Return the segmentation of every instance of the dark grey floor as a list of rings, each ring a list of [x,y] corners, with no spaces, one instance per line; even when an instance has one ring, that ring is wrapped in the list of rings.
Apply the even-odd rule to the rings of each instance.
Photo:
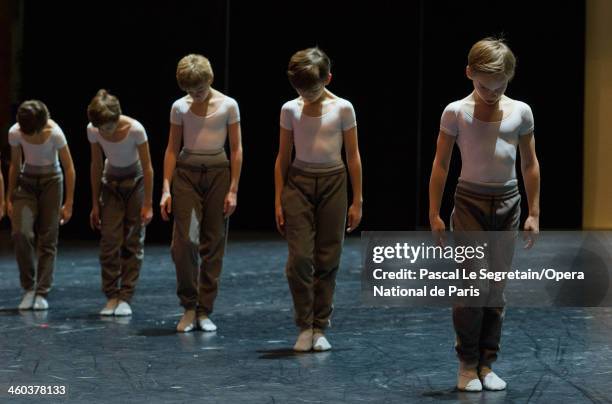
[[[296,333],[292,320],[291,301],[283,270],[287,247],[278,237],[231,238],[214,319],[219,327],[219,332],[178,335],[173,331],[181,312],[175,293],[175,277],[167,246],[147,246],[145,263],[133,304],[134,314],[131,319],[102,319],[97,314],[105,300],[101,292],[96,244],[61,242],[54,287],[49,299],[51,310],[47,313],[21,313],[14,309],[21,298],[15,261],[3,244],[0,268],[0,402],[141,402],[280,403],[454,403],[537,403],[612,403],[612,309],[508,309],[503,337],[503,352],[495,370],[509,382],[506,392],[460,393],[454,391],[456,365],[449,309],[368,308],[360,302],[359,239],[347,241],[337,288],[334,321],[328,337],[335,348],[331,352],[295,355],[291,350]],[[9,396],[6,392],[10,385],[65,385],[69,393],[65,396]]]

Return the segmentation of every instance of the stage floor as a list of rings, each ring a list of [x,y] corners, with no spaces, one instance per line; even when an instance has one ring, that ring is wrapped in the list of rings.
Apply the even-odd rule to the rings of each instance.
[[[360,302],[360,262],[359,239],[347,240],[338,280],[333,325],[328,334],[333,347],[332,352],[296,354],[291,350],[297,332],[293,324],[290,295],[284,274],[286,243],[273,236],[232,237],[228,246],[220,292],[212,318],[220,329],[215,333],[175,334],[175,326],[182,312],[175,294],[175,276],[168,245],[147,245],[145,262],[133,303],[134,315],[128,319],[102,318],[97,314],[105,302],[101,289],[96,243],[61,243],[48,313],[16,311],[21,295],[15,261],[4,244],[0,264],[0,402],[66,401],[99,402],[314,403],[426,403],[440,402],[483,403],[552,403],[612,403],[612,309],[507,309],[501,356],[495,369],[508,383],[507,392],[461,393],[454,391],[456,369],[450,308],[370,308]],[[9,386],[66,386],[66,396],[12,396],[7,393]]]

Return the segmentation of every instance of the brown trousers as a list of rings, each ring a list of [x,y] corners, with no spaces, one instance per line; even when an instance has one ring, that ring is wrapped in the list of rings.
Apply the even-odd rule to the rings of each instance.
[[[474,190],[460,183],[457,187],[454,199],[455,203],[451,219],[457,242],[468,241],[464,244],[474,243],[474,237],[483,237],[482,234],[474,236],[472,232],[492,231],[491,236],[486,238],[488,245],[486,263],[466,262],[468,271],[471,265],[476,270],[480,268],[496,271],[504,271],[510,268],[514,251],[514,244],[520,220],[520,194],[517,187],[486,194]],[[491,280],[475,280],[468,282],[481,291],[480,301],[478,305],[468,305],[457,302],[453,308],[453,322],[456,334],[456,351],[460,360],[470,367],[489,366],[496,360],[500,348],[501,332],[505,310],[504,286],[506,282],[495,282]],[[461,236],[461,231],[468,232]]]
[[[115,298],[129,302],[133,296],[136,284],[139,277],[144,255],[145,226],[142,225],[140,214],[144,198],[144,183],[142,175],[123,177],[114,177],[105,175],[102,180],[101,198],[101,223],[100,258],[102,282],[102,290],[108,299]]]
[[[177,292],[181,305],[186,309],[196,309],[199,314],[212,314],[215,299],[217,295],[224,254],[227,221],[223,213],[225,197],[229,189],[230,181],[229,162],[212,166],[191,166],[184,164],[177,164],[172,183],[174,225],[171,252],[176,269],[177,283]]]
[[[63,197],[63,174],[59,173],[35,174],[20,173],[13,197],[12,232],[17,262],[19,269],[21,286],[26,291],[35,291],[36,295],[46,296],[51,289],[57,249],[60,210]]]
[[[313,327],[321,329],[328,327],[333,309],[333,299],[336,277],[340,262],[344,236],[347,208],[347,186],[346,171],[344,167],[327,173],[315,173],[307,172],[292,166],[289,171],[287,181],[282,192],[281,198],[285,219],[285,232],[289,253],[286,268],[286,274],[293,299],[296,325],[302,329]]]

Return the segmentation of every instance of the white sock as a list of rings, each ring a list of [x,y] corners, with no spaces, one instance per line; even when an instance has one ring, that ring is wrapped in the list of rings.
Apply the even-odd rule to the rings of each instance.
[[[36,295],[34,300],[33,309],[34,310],[47,310],[49,306],[47,301],[43,296],[37,295]]]
[[[198,324],[201,329],[206,332],[212,332],[217,330],[217,326],[206,316],[202,316],[198,318]]]
[[[185,311],[181,319],[177,325],[177,331],[180,332],[189,332],[193,330],[194,326],[195,314],[196,316],[195,310],[191,309],[189,310],[185,310]]]
[[[109,298],[105,306],[99,313],[100,315],[105,316],[112,316],[119,302],[117,298],[111,298],[110,300]]]
[[[18,307],[19,310],[29,310],[33,308],[34,301],[35,297],[35,292],[33,291],[27,291],[24,295]]]
[[[497,391],[506,389],[506,382],[497,375],[491,370],[485,375],[485,376],[482,380],[483,387],[488,390]]]
[[[312,344],[313,330],[310,328],[301,331],[299,335],[293,348],[294,351],[302,352],[306,352],[312,350]]]
[[[322,332],[316,332],[313,336],[313,349],[316,351],[327,351],[331,349],[331,345],[325,336]]]
[[[114,315],[117,316],[128,316],[132,315],[132,311],[130,306],[127,302],[120,300],[118,305],[117,306],[114,311]]]

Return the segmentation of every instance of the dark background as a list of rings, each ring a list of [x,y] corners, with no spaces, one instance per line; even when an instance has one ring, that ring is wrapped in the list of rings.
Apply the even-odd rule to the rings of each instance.
[[[296,96],[285,75],[288,59],[296,50],[317,45],[331,56],[333,77],[329,90],[351,101],[356,109],[364,174],[364,214],[361,230],[411,230],[428,226],[427,189],[441,112],[446,104],[467,95],[473,87],[464,74],[467,54],[472,44],[487,35],[503,35],[518,58],[517,73],[506,94],[532,105],[536,123],[536,144],[542,172],[541,221],[542,229],[573,229],[582,226],[583,108],[585,1],[534,2],[516,1],[510,4],[487,1],[336,2],[256,2],[215,0],[191,2],[25,2],[23,18],[23,47],[18,51],[20,74],[19,102],[33,97],[44,101],[67,136],[77,171],[74,219],[60,232],[63,238],[96,238],[88,226],[90,198],[86,106],[99,88],[105,88],[119,97],[124,113],[141,121],[148,132],[155,173],[154,206],[158,205],[171,102],[183,95],[175,81],[176,62],[187,53],[201,53],[210,58],[215,72],[215,87],[239,101],[243,134],[244,160],[238,207],[230,225],[233,230],[273,230],[273,168],[278,142],[278,123],[281,104]],[[443,204],[443,218],[448,220],[460,162],[456,150]],[[172,227],[161,221],[158,211],[146,235],[149,241],[169,241]],[[523,216],[528,212],[523,198]]]

